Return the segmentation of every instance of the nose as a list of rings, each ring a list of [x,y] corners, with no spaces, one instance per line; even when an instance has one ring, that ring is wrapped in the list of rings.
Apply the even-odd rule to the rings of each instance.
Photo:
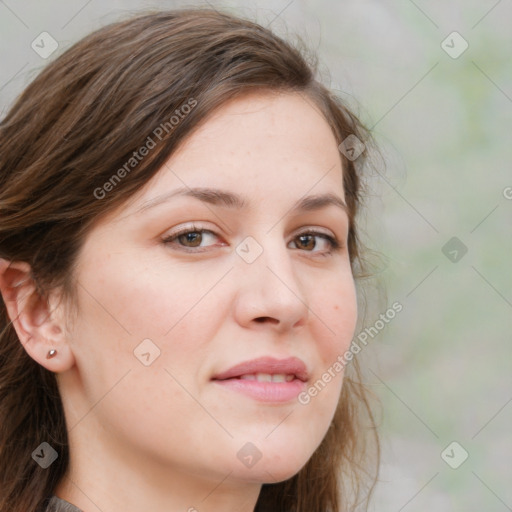
[[[272,238],[268,235],[264,235],[260,238],[265,242],[260,244],[263,250],[257,259],[249,263],[241,258],[237,261],[236,284],[237,290],[235,304],[235,316],[238,323],[247,328],[261,328],[265,326],[280,333],[302,326],[306,324],[309,312],[307,297],[304,287],[299,278],[297,266],[291,257],[290,249],[286,247],[282,239]]]

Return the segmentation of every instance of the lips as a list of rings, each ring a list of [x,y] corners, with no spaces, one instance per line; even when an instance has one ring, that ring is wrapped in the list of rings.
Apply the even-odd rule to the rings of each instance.
[[[305,363],[298,358],[292,357],[285,359],[278,359],[271,357],[263,357],[254,360],[243,362],[229,369],[214,376],[211,380],[218,380],[239,379],[244,376],[252,376],[260,374],[293,376],[300,381],[305,382],[310,378]]]
[[[272,357],[264,357],[241,363],[213,377],[211,382],[220,389],[229,393],[234,392],[270,406],[276,406],[289,404],[293,400],[305,389],[309,376],[306,366],[303,361],[295,357],[280,360]]]

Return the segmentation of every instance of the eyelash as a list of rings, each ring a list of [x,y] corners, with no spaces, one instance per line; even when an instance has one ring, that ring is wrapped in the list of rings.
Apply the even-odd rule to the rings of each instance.
[[[336,252],[340,251],[343,247],[337,237],[331,236],[325,233],[314,230],[308,230],[298,233],[294,238],[294,240],[303,235],[312,235],[327,240],[331,246],[330,250],[325,252],[304,250],[305,253],[309,252],[318,256],[329,256]],[[207,233],[219,237],[216,233],[210,230],[197,227],[193,225],[193,226],[185,228],[164,238],[162,242],[167,245],[174,244],[179,237],[191,233]],[[184,246],[180,246],[180,250],[191,253],[204,252],[206,248],[196,247],[198,248],[192,248]]]

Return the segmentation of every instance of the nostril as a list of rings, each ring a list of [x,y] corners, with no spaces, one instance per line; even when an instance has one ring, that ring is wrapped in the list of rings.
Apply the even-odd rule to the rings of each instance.
[[[271,317],[258,317],[254,319],[254,320],[259,323],[267,322],[268,321],[272,323],[278,323],[280,322],[276,319]]]

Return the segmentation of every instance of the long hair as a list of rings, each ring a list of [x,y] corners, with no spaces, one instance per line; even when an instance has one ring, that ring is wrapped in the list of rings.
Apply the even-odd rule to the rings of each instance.
[[[256,23],[210,9],[184,9],[143,14],[101,28],[78,42],[43,69],[34,81],[25,89],[0,124],[0,256],[10,261],[27,261],[41,297],[60,286],[68,300],[74,300],[73,268],[84,240],[96,221],[128,200],[152,178],[187,136],[226,101],[252,91],[298,92],[321,109],[339,144],[351,135],[368,142],[370,135],[338,97],[316,79],[317,60]],[[0,512],[40,512],[68,468],[69,451],[65,417],[55,375],[27,355],[7,314],[5,303],[0,299]],[[350,510],[372,486],[362,485],[373,472],[367,462],[366,437],[376,437],[374,421],[365,389],[360,381],[357,363],[352,361],[346,373],[339,403],[327,435],[305,466],[293,477],[281,483],[263,485],[256,507],[256,512],[338,512]],[[343,180],[349,215],[348,247],[354,276],[363,267],[355,220],[361,200],[360,174],[364,166],[364,153],[356,162],[340,153],[343,166]],[[58,450],[59,458],[45,470],[32,459],[32,453],[45,440]],[[144,158],[131,161],[138,148],[152,146]]]

